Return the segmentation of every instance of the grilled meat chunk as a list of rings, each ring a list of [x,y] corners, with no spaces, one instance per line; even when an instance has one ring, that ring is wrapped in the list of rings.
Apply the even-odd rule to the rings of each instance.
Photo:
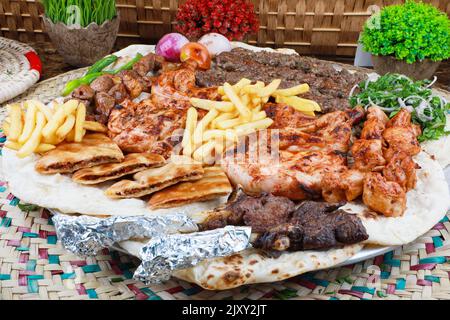
[[[284,197],[278,197],[267,193],[252,197],[239,190],[231,196],[227,205],[223,208],[211,213],[206,222],[200,226],[202,230],[209,230],[219,228],[229,225],[245,225],[253,227],[251,231],[258,234],[253,246],[260,249],[283,251],[315,250],[331,248],[339,244],[353,244],[366,240],[368,236],[364,227],[357,216],[338,210],[344,203],[328,203],[308,201],[302,202],[297,208],[292,201]]]
[[[99,122],[105,125],[108,121],[110,114],[116,103],[114,98],[110,95],[104,92],[98,92],[95,96],[95,119]]]
[[[413,160],[411,156],[402,152],[398,152],[394,154],[388,164],[384,167],[382,172],[387,181],[397,182],[402,188],[408,191],[412,189],[416,186],[417,179],[416,170],[421,168]]]
[[[123,70],[118,75],[122,80],[122,82],[126,88],[130,95],[132,99],[139,97],[142,92],[150,92],[151,84],[149,80],[142,77],[136,72],[132,70]]]
[[[305,124],[309,124],[315,121],[317,119],[311,116],[306,115],[303,113],[299,112],[289,105],[272,103],[268,103],[264,105],[263,109],[266,113],[267,117],[271,118],[274,122],[269,129],[275,129],[296,128],[304,126]]]
[[[149,72],[153,71],[157,71],[161,69],[164,62],[164,58],[155,54],[151,53],[149,53],[133,66],[133,71],[134,71],[139,75],[142,77],[146,76]]]
[[[356,141],[355,141],[351,149],[354,160],[354,164],[353,168],[365,172],[376,171],[382,169],[386,162],[383,156],[382,141],[378,139],[367,140],[365,139],[361,139]]]
[[[100,76],[91,83],[91,88],[96,92],[103,92],[107,93],[114,85],[113,77],[114,76],[106,74],[108,75],[104,75]]]
[[[122,103],[125,99],[129,98],[129,95],[127,91],[125,86],[122,83],[114,85],[109,91],[108,94],[114,98],[116,103],[117,104],[118,104]]]
[[[74,90],[73,94],[72,92],[72,97],[76,99],[78,99],[82,101],[89,101],[93,99],[95,95],[95,92],[90,86],[86,85],[81,85],[81,86]]]
[[[388,217],[397,217],[402,216],[406,208],[406,194],[404,189],[396,182],[388,181],[379,173],[368,173],[365,178],[364,182],[363,201],[371,210],[381,213]]]

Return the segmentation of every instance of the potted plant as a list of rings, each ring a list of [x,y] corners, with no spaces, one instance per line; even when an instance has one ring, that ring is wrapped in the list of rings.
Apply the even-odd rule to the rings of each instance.
[[[115,4],[115,0],[74,0],[70,1],[52,0],[41,0],[44,6],[45,12],[43,19],[46,30],[53,43],[66,62],[74,66],[81,67],[92,64],[109,53],[113,47],[116,39],[119,27],[119,18]]]
[[[259,22],[255,13],[254,6],[250,1],[244,0],[187,0],[184,4],[179,7],[176,18],[176,24],[175,29],[186,36],[192,41],[196,41],[202,36],[209,33],[218,33],[223,35],[231,41],[234,40],[241,41],[249,34],[257,32],[259,28]]]
[[[379,74],[394,73],[400,73],[418,80],[430,78],[434,75],[441,61],[450,58],[450,21],[447,16],[432,5],[412,0],[407,0],[404,4],[388,6],[382,9],[379,13],[372,16],[365,24],[361,38],[364,49],[372,54],[374,68]]]

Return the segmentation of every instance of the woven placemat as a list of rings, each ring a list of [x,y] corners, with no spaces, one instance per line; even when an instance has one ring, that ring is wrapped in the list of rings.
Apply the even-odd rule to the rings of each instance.
[[[1,37],[0,38],[0,103],[11,99],[24,92],[37,82],[40,77],[42,67],[40,59],[32,47],[26,44],[13,40]]]
[[[7,185],[0,177],[0,298],[7,299],[133,299],[145,300],[174,299],[320,299],[331,300],[384,299],[450,299],[450,213],[432,229],[413,243],[381,256],[353,265],[309,273],[281,282],[246,286],[226,291],[208,291],[183,281],[173,279],[163,284],[147,286],[132,279],[133,273],[139,263],[137,259],[122,253],[106,250],[94,258],[82,259],[64,250],[59,243],[48,212],[43,209],[36,210],[31,206],[24,205],[8,191]],[[48,102],[55,98],[67,81],[79,77],[85,70],[77,70],[43,82],[37,85],[16,100],[33,98]],[[1,133],[0,138],[0,149],[6,139]]]

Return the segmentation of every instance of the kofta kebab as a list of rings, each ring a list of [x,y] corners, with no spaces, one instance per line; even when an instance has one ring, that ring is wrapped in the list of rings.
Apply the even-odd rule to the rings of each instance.
[[[105,132],[124,154],[149,153],[161,156],[157,163],[162,165],[174,152],[207,165],[220,164],[231,182],[251,195],[269,194],[295,200],[324,200],[330,204],[360,199],[372,210],[389,217],[401,216],[406,209],[406,193],[415,186],[417,166],[412,158],[421,151],[417,138],[421,134],[420,127],[412,124],[409,112],[405,108],[390,120],[376,105],[366,110],[359,107],[351,109],[345,93],[362,80],[361,74],[352,74],[344,70],[338,72],[331,63],[318,63],[315,59],[290,55],[234,49],[216,56],[210,69],[204,71],[193,59],[180,63],[167,62],[161,57],[152,53],[145,56],[130,69],[111,74],[102,75],[89,84],[79,86],[67,100],[71,115],[69,124],[60,119],[53,121],[55,126],[66,124],[66,128],[58,129],[61,137],[67,136],[78,117],[82,117],[86,107],[85,123],[78,126],[77,141],[89,131]],[[255,158],[250,156],[251,150],[267,150]],[[124,168],[117,168],[112,177],[120,177]],[[75,181],[85,179],[89,172],[82,172]],[[121,190],[114,190],[111,194],[127,197]],[[276,151],[271,141],[275,136],[278,141]],[[270,245],[262,238],[260,243],[263,248]],[[133,187],[137,181],[123,182]],[[137,172],[134,164],[128,171]],[[41,126],[47,126],[42,118]],[[47,120],[52,122],[50,113]],[[128,161],[136,161],[132,156]]]

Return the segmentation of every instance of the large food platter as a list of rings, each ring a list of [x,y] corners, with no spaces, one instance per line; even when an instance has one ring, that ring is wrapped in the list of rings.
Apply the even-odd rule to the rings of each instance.
[[[173,275],[182,279],[198,283],[207,289],[224,289],[247,283],[264,282],[281,280],[304,272],[355,263],[378,256],[395,249],[399,245],[410,242],[431,228],[445,212],[440,212],[448,209],[448,204],[443,204],[447,196],[442,183],[434,184],[431,189],[427,191],[427,184],[436,179],[442,182],[443,173],[438,163],[424,152],[419,157],[424,170],[431,170],[431,175],[428,171],[421,175],[423,180],[418,190],[413,190],[408,201],[411,205],[404,221],[414,226],[411,233],[407,230],[397,233],[386,227],[386,234],[392,233],[390,241],[386,241],[386,236],[375,229],[380,227],[376,224],[366,226],[372,231],[375,230],[379,237],[371,240],[381,245],[375,246],[354,245],[327,251],[299,252],[286,257],[291,257],[285,261],[276,262],[278,258],[274,258],[272,262],[265,262],[268,268],[274,266],[282,266],[281,270],[287,272],[279,276],[256,275],[252,282],[239,282],[224,285],[220,283],[209,285],[202,281],[198,274],[187,271],[175,272]],[[10,161],[14,158],[9,151],[4,153],[4,160],[3,169],[14,183],[12,184],[18,197],[27,200],[32,198],[34,204],[47,207],[59,216],[58,211],[67,214],[82,214],[89,215],[94,214],[104,216],[111,214],[126,216],[130,217],[137,214],[146,215],[162,215],[175,213],[184,213],[189,216],[198,212],[212,209],[225,202],[226,198],[200,204],[190,204],[178,209],[163,211],[155,210],[150,212],[137,200],[122,200],[114,202],[106,202],[103,194],[104,188],[77,187],[69,178],[62,175],[52,176],[40,176],[32,169],[37,158],[29,158],[28,160]],[[135,45],[115,53],[117,57],[122,57],[126,60],[137,54],[146,55],[155,51],[155,46]],[[141,250],[145,243],[134,241],[121,241],[113,248],[125,252],[141,258]],[[258,48],[239,43],[233,43],[234,48],[239,47],[252,51],[276,51],[268,48]],[[436,212],[427,212],[424,208],[428,205],[436,205],[431,208],[441,208]],[[280,49],[278,53],[295,54],[292,50]],[[415,210],[414,204],[417,204],[418,217],[411,217]],[[33,194],[37,190],[41,190],[41,194],[38,200]],[[245,259],[252,262],[253,253],[248,253]],[[335,69],[342,69],[347,67],[336,64]],[[356,207],[349,206],[347,210],[361,210]],[[420,224],[417,219],[421,219],[427,223]],[[60,103],[61,99],[55,99],[54,104]],[[382,245],[391,241],[394,245]],[[426,201],[419,200],[424,194]],[[427,219],[427,213],[431,213],[431,218]],[[439,194],[444,195],[443,199],[439,199]],[[439,191],[433,196],[432,191]],[[356,69],[349,67],[350,72]],[[65,199],[65,203],[61,203],[61,199]],[[263,267],[262,271],[269,272]]]

